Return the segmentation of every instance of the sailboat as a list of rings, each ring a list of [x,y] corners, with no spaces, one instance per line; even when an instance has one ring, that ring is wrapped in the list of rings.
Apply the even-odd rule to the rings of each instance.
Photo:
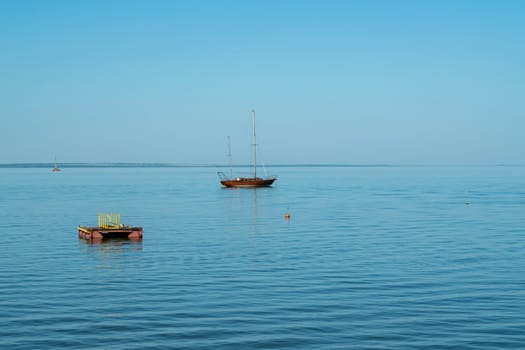
[[[273,184],[277,177],[269,177],[263,178],[257,176],[256,153],[256,145],[255,118],[255,112],[253,109],[252,112],[253,144],[254,152],[253,177],[233,177],[231,169],[231,148],[229,142],[228,143],[229,148],[230,168],[230,174],[229,179],[223,172],[218,172],[220,179],[221,184],[226,187],[247,188],[265,187],[269,187]]]
[[[54,172],[58,172],[62,170],[58,167],[56,160],[56,156],[55,159],[55,164],[53,169],[51,170]]]

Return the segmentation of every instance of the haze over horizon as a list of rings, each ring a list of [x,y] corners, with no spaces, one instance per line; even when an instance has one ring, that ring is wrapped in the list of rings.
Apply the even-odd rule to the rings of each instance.
[[[227,164],[227,139],[230,135],[234,164],[251,163],[251,109],[256,111],[258,158],[268,164],[523,164],[525,119],[523,114],[525,43],[525,2],[451,1],[430,2],[412,1],[208,1],[190,2],[168,1],[141,2],[121,1],[4,1],[0,3],[0,120],[2,127],[0,163],[51,163],[56,156],[59,163],[91,163],[112,162],[200,164]]]

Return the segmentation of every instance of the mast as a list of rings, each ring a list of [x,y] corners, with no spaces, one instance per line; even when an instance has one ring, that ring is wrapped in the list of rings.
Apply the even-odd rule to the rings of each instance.
[[[228,178],[232,179],[232,158],[231,149],[230,136],[228,136],[228,145],[229,155],[228,153],[229,159],[229,163],[230,177]]]
[[[256,141],[255,122],[255,112],[252,108],[252,121],[253,135],[254,159],[254,178],[256,178],[257,177],[256,172]]]

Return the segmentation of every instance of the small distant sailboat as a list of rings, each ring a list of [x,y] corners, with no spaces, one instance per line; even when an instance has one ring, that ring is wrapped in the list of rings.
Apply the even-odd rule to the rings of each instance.
[[[51,170],[54,172],[58,172],[62,170],[58,167],[56,160],[56,157],[55,156],[55,161],[54,168]]]
[[[230,174],[229,178],[222,172],[218,172],[220,179],[221,184],[226,187],[247,188],[265,187],[269,187],[273,184],[277,177],[269,177],[263,178],[257,176],[256,155],[256,145],[255,118],[255,112],[256,111],[252,110],[252,120],[253,136],[254,158],[253,177],[239,177],[233,178],[231,169],[232,165],[231,160],[231,149],[228,137],[228,141],[229,150],[230,166]]]

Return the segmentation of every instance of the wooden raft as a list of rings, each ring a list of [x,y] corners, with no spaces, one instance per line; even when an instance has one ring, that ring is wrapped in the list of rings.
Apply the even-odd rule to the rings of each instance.
[[[83,226],[79,225],[77,226],[79,238],[85,239],[91,241],[99,241],[112,238],[126,238],[132,240],[138,240],[142,239],[142,227],[137,227],[129,225],[124,225],[120,223],[120,214],[116,213],[98,213],[98,227]]]

